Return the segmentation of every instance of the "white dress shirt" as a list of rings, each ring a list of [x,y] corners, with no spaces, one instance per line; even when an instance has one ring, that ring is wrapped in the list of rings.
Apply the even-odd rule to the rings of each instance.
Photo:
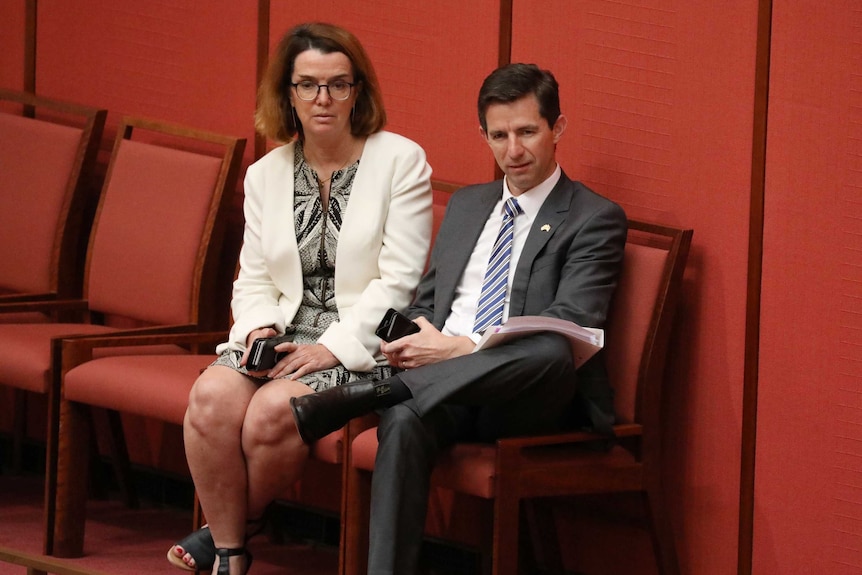
[[[458,286],[450,313],[442,329],[442,334],[454,336],[469,336],[477,343],[482,334],[472,333],[480,295],[489,258],[501,226],[505,203],[512,195],[504,177],[501,198],[493,209],[475,246]],[[522,211],[514,220],[514,237],[510,262],[508,286],[504,305],[503,322],[508,318],[510,291],[517,264],[533,222],[545,200],[557,183],[561,175],[561,170],[558,164],[552,175],[540,184],[516,197],[518,203]]]

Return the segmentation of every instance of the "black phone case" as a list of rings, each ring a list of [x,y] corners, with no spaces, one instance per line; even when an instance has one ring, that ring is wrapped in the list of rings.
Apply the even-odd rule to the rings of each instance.
[[[377,336],[385,341],[390,342],[400,338],[420,331],[419,326],[403,314],[394,309],[390,308],[385,314],[378,327],[375,332]]]
[[[293,332],[281,336],[277,336],[269,338],[258,338],[252,344],[246,367],[247,371],[259,371],[271,369],[285,354],[274,349],[276,345],[284,342],[293,340]]]

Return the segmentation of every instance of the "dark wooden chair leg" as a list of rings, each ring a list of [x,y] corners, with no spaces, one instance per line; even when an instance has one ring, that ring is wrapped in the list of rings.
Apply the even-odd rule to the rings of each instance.
[[[101,468],[101,455],[98,443],[98,433],[94,414],[92,409],[88,409],[88,432],[89,456],[88,460],[90,481],[89,484],[89,497],[95,500],[107,500],[109,496],[109,487]]]
[[[83,553],[89,468],[89,435],[88,410],[86,406],[63,400],[60,404],[58,448],[56,468],[55,519],[53,538],[53,555],[60,557],[80,557]]]
[[[492,571],[493,575],[517,575],[519,565],[518,560],[520,521],[520,499],[498,489],[497,495],[494,500],[494,515]]]
[[[565,575],[565,571],[555,521],[553,510],[548,501],[540,499],[523,500],[523,511],[530,547],[522,552],[522,557],[528,553],[533,560],[533,565],[527,565],[528,572],[537,572],[539,567],[546,575]]]
[[[13,425],[12,448],[10,468],[11,473],[16,475],[22,473],[23,469],[23,462],[24,444],[26,439],[27,407],[27,391],[20,389],[15,389],[13,393],[14,410],[13,411]]]
[[[125,505],[131,509],[139,509],[139,503],[133,477],[120,413],[114,410],[106,410],[109,429],[108,438],[112,463]]]

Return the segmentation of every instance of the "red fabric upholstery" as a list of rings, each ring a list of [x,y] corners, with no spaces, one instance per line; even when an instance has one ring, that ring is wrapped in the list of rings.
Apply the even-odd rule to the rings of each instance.
[[[435,465],[431,482],[436,486],[485,499],[493,499],[496,495],[496,468],[497,448],[495,444],[460,443],[442,454]],[[571,461],[592,471],[599,465],[611,469],[634,465],[635,460],[632,454],[621,447],[617,446],[606,452],[585,450],[581,447],[549,448],[546,459],[551,463],[560,457],[562,448],[572,453]],[[376,435],[377,429],[373,428],[360,433],[353,442],[352,454],[354,467],[366,471],[373,471],[378,444]],[[541,453],[537,453],[532,456],[536,462],[543,457]]]
[[[667,250],[628,242],[625,249],[623,270],[610,312],[605,331],[607,339],[605,343],[606,362],[610,380],[615,392],[615,410],[618,422],[630,423],[635,420],[637,386],[644,346],[654,311],[654,307],[659,291],[668,254]]]
[[[433,481],[456,487],[460,491],[486,498],[494,497],[495,460],[496,452],[495,446],[491,444],[465,443],[459,444],[442,454],[434,470]],[[377,437],[377,427],[361,432],[352,443],[352,466],[367,471],[373,471],[378,444]]]
[[[59,337],[77,335],[105,334],[117,330],[115,328],[91,324],[41,324],[0,324],[0,341],[6,357],[15,359],[4,364],[3,382],[14,387],[40,393],[47,393],[50,386],[49,375],[51,367],[51,339]],[[149,346],[134,349],[135,354],[148,354],[183,353],[183,348],[176,346]],[[96,353],[103,355],[120,355],[131,352],[128,348],[107,348]]]
[[[75,334],[100,334],[108,332],[112,329],[104,326],[85,324],[0,324],[0,346],[3,350],[3,356],[8,360],[3,362],[2,382],[17,388],[46,394],[50,388],[49,374],[51,370],[51,347],[50,342],[53,337]]]
[[[67,372],[64,379],[64,399],[156,419],[180,425],[183,421],[190,389],[201,371],[215,359],[216,355],[195,355],[189,354],[163,357],[139,356],[106,357],[92,360],[76,367]],[[165,369],[166,362],[170,362],[170,369]]]
[[[86,288],[91,309],[139,319],[153,324],[183,324],[190,318],[190,294],[194,292],[193,279],[196,275],[200,244],[207,212],[211,209],[213,190],[223,162],[219,158],[123,139],[111,169],[97,217],[96,231],[90,245],[90,258]],[[129,294],[145,294],[133,298]]]
[[[110,357],[100,357],[77,366],[65,373],[63,391],[64,399],[146,417],[175,424],[182,425],[190,391],[199,374],[218,357],[211,354],[189,354],[180,347],[168,346],[133,347],[134,355],[123,355],[132,352],[129,348],[97,348],[94,354],[104,356],[109,352]],[[339,430],[321,439],[312,446],[312,456],[325,462],[340,463],[343,459],[343,432]],[[173,348],[173,355],[164,355],[166,348]]]
[[[344,448],[343,436],[344,438],[344,430],[340,429],[322,438],[313,444],[311,448],[311,456],[315,459],[325,462],[335,464],[340,464],[344,458],[343,452]]]
[[[0,112],[0,221],[0,258],[4,262],[0,268],[0,288],[18,292],[42,293],[50,291],[51,271],[53,267],[53,252],[59,239],[56,234],[64,205],[69,199],[66,191],[79,147],[82,129],[74,128]]]

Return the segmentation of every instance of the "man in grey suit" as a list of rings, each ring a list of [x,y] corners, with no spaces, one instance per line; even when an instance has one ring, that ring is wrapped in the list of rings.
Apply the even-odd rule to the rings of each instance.
[[[520,315],[542,315],[566,319],[588,327],[603,327],[621,267],[627,228],[625,213],[618,205],[566,177],[555,159],[556,145],[566,128],[567,118],[560,113],[558,86],[552,74],[533,65],[513,64],[495,70],[482,84],[478,101],[480,129],[505,176],[504,180],[465,188],[452,195],[434,245],[428,269],[406,314],[420,326],[420,332],[380,345],[390,364],[402,370],[387,380],[359,382],[292,399],[294,416],[302,437],[309,443],[339,428],[351,418],[377,409],[381,415],[378,431],[379,444],[373,477],[369,562],[369,575],[408,575],[416,572],[423,533],[430,477],[437,452],[457,441],[491,441],[504,436],[544,433],[580,426],[608,432],[613,421],[613,399],[601,352],[575,371],[568,341],[558,334],[545,332],[522,337],[493,348],[471,353],[485,326],[480,324],[487,314],[492,325]],[[485,269],[501,278],[498,311],[484,304],[491,288]]]

